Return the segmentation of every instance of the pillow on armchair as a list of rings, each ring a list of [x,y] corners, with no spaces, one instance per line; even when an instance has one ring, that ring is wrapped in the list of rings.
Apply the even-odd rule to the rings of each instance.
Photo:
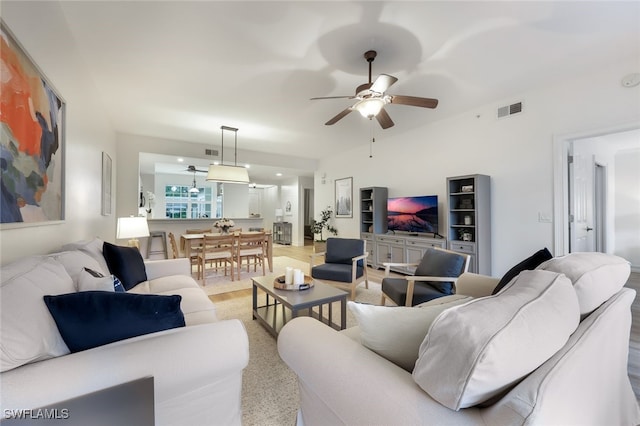
[[[465,263],[465,257],[458,255],[451,255],[451,253],[443,250],[432,249],[428,249],[428,253],[424,256],[414,272],[415,276],[459,277],[462,274]],[[419,281],[428,284],[440,292],[446,294],[453,294],[453,282],[445,282]]]

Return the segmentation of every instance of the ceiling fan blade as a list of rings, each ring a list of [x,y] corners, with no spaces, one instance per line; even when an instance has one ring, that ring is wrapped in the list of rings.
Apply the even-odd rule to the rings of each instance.
[[[438,100],[436,99],[418,97],[398,95],[391,95],[390,103],[395,104],[399,104],[413,106],[428,108],[435,108],[438,104]]]
[[[376,116],[376,118],[379,123],[383,129],[386,129],[390,127],[394,126],[394,123],[384,108],[382,108]]]
[[[369,90],[379,93],[383,93],[392,85],[398,80],[397,78],[386,74],[380,74],[373,83]]]
[[[325,125],[332,125],[350,113],[353,109],[354,108],[350,106],[325,123]]]
[[[354,96],[332,96],[330,97],[318,97],[310,98],[310,100],[314,100],[331,99],[352,99],[356,97]]]

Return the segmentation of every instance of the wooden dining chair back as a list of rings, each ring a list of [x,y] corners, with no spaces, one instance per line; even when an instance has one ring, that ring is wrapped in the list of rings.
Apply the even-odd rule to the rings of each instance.
[[[265,275],[265,259],[266,255],[265,244],[265,232],[252,232],[250,233],[241,233],[237,236],[235,261],[237,265],[238,277],[240,277],[242,263],[243,259],[247,261],[247,272],[250,272],[250,267],[252,263],[254,267],[254,271],[257,271],[257,265],[262,265],[262,275]]]
[[[206,284],[206,264],[209,263],[209,269],[217,271],[224,266],[224,274],[227,275],[227,266],[230,270],[231,280],[234,281],[234,270],[233,263],[235,239],[233,235],[221,234],[205,234],[201,250],[198,254],[198,279],[202,280],[203,285]]]
[[[199,234],[212,233],[212,228],[207,228],[205,229],[188,229],[186,230],[186,234]]]
[[[169,232],[168,236],[169,238],[172,254],[172,258],[175,259],[180,257],[175,237],[173,233]]]
[[[202,249],[202,244],[197,244],[191,243],[191,253],[185,253],[185,257],[189,257],[192,266],[198,266],[198,256]],[[202,234],[211,233],[211,228],[207,228],[205,229],[188,229],[184,232],[187,234]]]

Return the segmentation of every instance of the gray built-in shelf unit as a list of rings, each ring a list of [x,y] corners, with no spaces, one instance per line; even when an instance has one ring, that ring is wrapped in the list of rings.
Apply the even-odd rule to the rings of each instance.
[[[447,178],[447,197],[448,205],[447,214],[448,224],[446,236],[450,250],[467,254],[471,257],[468,271],[485,275],[491,275],[491,236],[490,177],[486,175],[475,174],[470,175]]]
[[[367,260],[367,264],[371,266],[375,266],[376,258],[376,251],[375,234],[387,234],[387,207],[388,189],[385,187],[368,187],[360,189],[360,228],[361,238],[365,240],[366,248],[369,253]]]

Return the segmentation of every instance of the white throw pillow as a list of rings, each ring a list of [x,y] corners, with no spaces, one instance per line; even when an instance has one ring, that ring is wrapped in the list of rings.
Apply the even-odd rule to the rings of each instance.
[[[114,284],[114,275],[106,276],[96,277],[92,275],[88,272],[83,270],[80,275],[78,283],[78,291],[82,292],[85,291],[108,291],[113,292],[115,291]]]
[[[12,369],[31,362],[68,354],[69,350],[62,338],[54,321],[43,300],[43,295],[55,295],[75,292],[75,286],[62,264],[49,257],[36,257],[37,261],[21,262],[2,268],[2,276],[0,305],[0,368],[2,372]]]
[[[418,350],[434,319],[442,312],[450,307],[462,304],[473,299],[469,297],[464,297],[445,303],[425,307],[379,306],[358,303],[349,301],[347,305],[356,318],[360,329],[360,340],[363,345],[383,357],[411,373],[418,357]]]
[[[80,241],[67,244],[62,247],[62,251],[67,251],[78,250],[88,255],[98,262],[100,269],[96,270],[104,275],[108,275],[110,271],[103,254],[103,247],[104,241],[100,239],[96,238],[91,241]]]
[[[564,274],[573,282],[580,306],[580,312],[583,316],[589,314],[621,289],[628,280],[630,273],[630,265],[628,261],[618,256],[594,252],[578,252],[551,259],[539,265],[537,269],[551,271]]]
[[[67,251],[50,254],[48,256],[60,262],[65,268],[67,272],[71,277],[77,289],[79,288],[79,281],[85,267],[101,273],[104,274],[100,265],[95,259],[84,252],[77,250],[72,251]]]
[[[482,403],[506,391],[556,353],[564,345],[579,323],[579,307],[577,297],[570,280],[563,275],[545,271],[523,271],[498,294],[474,300],[462,305],[444,311],[434,322],[419,350],[419,357],[413,371],[414,381],[433,398],[445,406],[454,410],[473,406]]]

